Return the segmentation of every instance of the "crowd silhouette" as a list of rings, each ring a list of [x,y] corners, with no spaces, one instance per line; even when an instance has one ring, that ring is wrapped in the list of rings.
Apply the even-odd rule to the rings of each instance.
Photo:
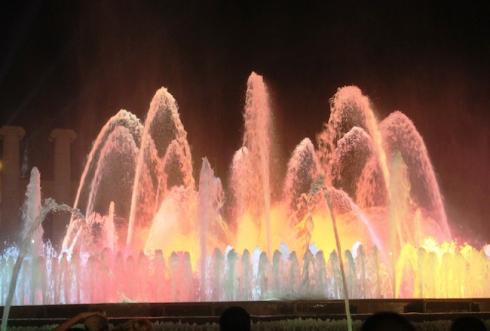
[[[153,326],[151,322],[143,318],[130,320],[119,324],[111,328],[108,320],[105,314],[101,312],[83,312],[59,325],[54,331],[64,331],[71,330],[77,325],[83,324],[84,329],[88,331],[149,331],[153,330]],[[418,329],[407,318],[400,314],[393,312],[379,312],[368,317],[361,325],[360,331],[414,331]],[[252,327],[251,316],[243,307],[237,306],[230,306],[221,313],[219,320],[219,331],[250,331]],[[482,320],[474,316],[463,316],[452,320],[449,331],[486,331],[487,327]]]

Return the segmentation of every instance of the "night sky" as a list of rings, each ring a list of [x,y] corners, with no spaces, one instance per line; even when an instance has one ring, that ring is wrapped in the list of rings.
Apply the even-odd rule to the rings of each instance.
[[[219,175],[226,181],[233,152],[240,146],[243,131],[242,114],[247,76],[253,70],[263,75],[270,89],[274,109],[276,140],[280,148],[279,173],[284,171],[288,156],[303,137],[314,138],[329,115],[329,100],[339,86],[357,84],[370,98],[380,119],[396,109],[402,110],[412,119],[424,138],[436,171],[452,226],[458,231],[477,240],[490,241],[490,8],[488,0],[463,6],[435,6],[424,0],[420,5],[366,4],[344,1],[340,4],[329,1],[310,2],[298,1],[286,7],[285,2],[240,1],[2,1],[0,13],[0,125],[21,125],[27,130],[24,148],[28,148],[29,166],[37,165],[46,179],[52,178],[52,144],[48,142],[49,131],[57,127],[75,129],[79,135],[73,146],[74,179],[78,178],[91,144],[103,123],[121,108],[131,111],[143,120],[154,92],[165,85],[177,100],[192,149],[195,168],[199,168],[201,158],[206,155]]]

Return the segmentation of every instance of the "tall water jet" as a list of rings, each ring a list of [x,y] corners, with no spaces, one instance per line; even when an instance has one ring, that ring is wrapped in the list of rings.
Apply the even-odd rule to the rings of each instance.
[[[368,134],[361,128],[355,126],[350,130],[341,138],[337,142],[337,146],[333,153],[331,162],[327,176],[333,186],[341,189],[347,193],[350,197],[355,197],[357,190],[357,184],[364,168],[369,159],[373,154],[372,141]]]
[[[305,138],[296,146],[288,163],[286,175],[284,182],[282,199],[286,206],[292,210],[296,208],[300,195],[308,193],[314,181],[318,176],[320,171],[319,165],[313,144],[309,138]]]
[[[252,204],[252,193],[250,189],[253,185],[251,170],[249,153],[247,147],[243,146],[234,153],[230,168],[229,191],[229,204],[231,209],[230,216],[231,220],[230,221],[232,227],[236,230],[238,219],[247,212],[247,208]]]
[[[167,186],[165,180],[159,172],[168,147],[172,141],[176,140],[181,149],[181,153],[190,160],[190,148],[186,139],[187,134],[180,120],[176,102],[172,95],[165,88],[161,88],[156,93],[151,102],[147,117],[145,121],[141,144],[137,162],[132,194],[127,240],[127,246],[143,247],[153,214],[157,209],[163,198],[162,185]],[[189,184],[193,187],[194,183],[192,178]]]
[[[39,170],[34,166],[31,171],[29,183],[26,191],[24,204],[22,208],[23,228],[22,226],[23,232],[20,238],[27,238],[29,230],[39,216],[41,209],[41,180]],[[32,235],[31,240],[32,245],[30,245],[31,249],[29,253],[33,256],[40,256],[43,251],[43,228],[40,226],[35,228]]]
[[[252,208],[254,216],[259,220],[263,219],[265,227],[266,239],[266,248],[269,255],[271,251],[270,243],[271,239],[270,217],[271,191],[270,175],[271,163],[270,157],[272,150],[271,144],[272,128],[271,112],[268,93],[262,76],[252,72],[247,81],[246,101],[244,113],[244,122],[245,130],[243,140],[243,145],[247,147],[249,154],[252,180],[254,181],[254,185],[247,189],[253,194],[253,205],[249,205],[248,208]]]
[[[358,205],[363,208],[382,207],[382,208],[388,204],[388,190],[384,181],[384,177],[380,168],[379,163],[374,154],[366,163],[357,181],[355,200]]]
[[[410,196],[409,197],[410,187],[407,176],[407,167],[402,158],[400,152],[395,152],[390,165],[392,176],[389,189],[391,199],[388,212],[389,224],[389,237],[391,250],[392,268],[392,283],[393,293],[398,297],[397,292],[398,294],[396,282],[398,277],[396,275],[396,262],[399,256],[403,259],[403,254],[400,254],[406,240],[406,233],[412,229],[406,229],[406,219],[409,212]]]
[[[102,128],[93,144],[88,156],[86,163],[82,172],[73,207],[81,210],[85,210],[88,197],[90,193],[90,184],[96,170],[100,156],[102,151],[109,141],[109,137],[116,128],[126,128],[128,132],[134,140],[134,144],[139,147],[141,140],[141,136],[143,128],[138,118],[131,113],[125,110],[120,110],[117,114],[110,118]]]
[[[46,199],[43,205],[40,204],[41,197],[40,180],[40,175],[38,170],[34,167],[31,172],[31,176],[27,191],[23,214],[24,218],[23,227],[19,244],[18,254],[14,265],[12,269],[8,292],[5,302],[2,318],[1,331],[7,331],[7,323],[10,309],[14,296],[20,271],[25,258],[30,255],[31,257],[35,254],[40,254],[40,248],[42,244],[42,230],[41,226],[47,215],[52,212],[68,211],[73,212],[72,208],[65,205],[59,205],[52,199]]]
[[[12,303],[21,267],[26,256],[36,256],[42,252],[42,237],[43,233],[39,218],[41,211],[41,199],[40,176],[38,169],[35,166],[31,171],[29,183],[27,187],[22,216],[23,216],[23,222],[22,231],[19,240],[20,249],[18,253],[17,259],[13,268],[10,281],[8,293],[5,302],[5,306],[3,312],[1,327],[1,331],[6,331],[10,307]]]
[[[104,226],[103,231],[105,234],[104,243],[105,241],[105,248],[107,248],[111,251],[114,251],[121,246],[118,245],[118,237],[115,226],[115,205],[113,201],[111,201],[108,210],[108,214],[104,222]]]
[[[166,188],[167,190],[174,186],[178,186],[182,185],[186,187],[194,187],[194,182],[191,156],[189,153],[189,148],[186,140],[174,139],[169,145],[162,161],[162,167],[164,170],[166,181]]]
[[[361,90],[355,86],[347,86],[338,89],[336,93],[331,100],[330,104],[331,112],[328,122],[324,125],[324,129],[317,137],[319,149],[319,159],[325,172],[328,173],[332,163],[339,140],[354,127],[358,127],[364,129],[369,135],[372,141],[373,151],[380,167],[386,187],[389,187],[389,171],[381,133],[378,127],[378,123],[371,106],[368,97],[362,94]]]
[[[320,169],[314,148],[310,139],[305,138],[295,148],[289,161],[283,188],[283,195],[282,200],[287,211],[289,226],[295,227],[297,240],[302,244],[300,248],[302,252],[308,251],[311,239],[311,234],[313,226],[313,217],[318,199],[316,195],[311,193],[311,189],[314,184],[315,180],[320,174]]]
[[[415,127],[412,121],[399,111],[395,111],[382,121],[380,126],[386,148],[389,154],[394,155],[398,150],[408,167],[408,175],[410,180],[411,196],[417,205],[421,207],[431,217],[438,222],[443,234],[442,239],[449,240],[451,235],[442,199],[432,165],[429,158],[425,143]]]
[[[206,279],[208,272],[208,248],[217,247],[218,243],[215,238],[219,238],[220,214],[220,210],[222,206],[224,196],[221,181],[214,176],[214,172],[206,158],[203,158],[199,179],[199,191],[198,195],[199,199],[198,207],[200,252],[201,299],[207,299],[206,291],[208,290]]]
[[[96,138],[90,151],[83,169],[73,206],[75,208],[85,212],[92,186],[91,184],[98,166],[102,150],[105,148],[106,152],[109,150],[106,147],[109,142],[109,138],[115,129],[122,127],[126,129],[131,136],[136,147],[139,147],[141,140],[141,136],[143,128],[138,118],[131,113],[125,110],[120,110],[117,114],[110,118],[102,128]],[[71,218],[70,223],[62,244],[62,251],[69,250],[78,232],[78,228],[79,220]]]
[[[388,216],[390,220],[390,235],[391,247],[396,249],[397,253],[406,241],[412,242],[411,238],[407,238],[413,231],[414,225],[406,224],[406,220],[410,210],[410,184],[408,181],[407,175],[408,170],[399,151],[393,155],[390,167],[392,176],[391,180],[390,189],[391,202],[389,207]]]
[[[131,191],[133,184],[135,166],[138,149],[132,137],[127,129],[123,127],[116,127],[109,136],[107,142],[101,151],[99,160],[91,184],[91,188],[87,206],[84,214],[88,216],[94,212],[101,214],[106,214],[111,200],[116,203],[116,213],[119,217],[127,219],[129,215],[129,205],[131,201]],[[119,185],[113,185],[116,181]]]

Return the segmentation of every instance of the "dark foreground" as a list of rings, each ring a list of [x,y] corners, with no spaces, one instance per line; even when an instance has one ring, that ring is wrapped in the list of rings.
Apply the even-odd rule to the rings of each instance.
[[[232,305],[239,305],[245,308],[251,315],[253,321],[258,322],[303,318],[330,319],[344,319],[344,302],[340,300],[319,301],[315,300],[303,301],[270,301],[248,302],[214,302],[170,303],[139,303],[56,305],[32,306],[14,306],[11,310],[9,322],[9,326],[38,326],[58,323],[82,312],[95,311],[104,311],[109,319],[116,323],[135,318],[144,317],[156,322],[176,322],[201,324],[218,321],[218,317],[225,308]],[[371,314],[381,311],[393,311],[403,314],[412,321],[417,322],[445,320],[449,320],[462,315],[473,315],[485,320],[490,320],[490,298],[483,299],[376,299],[352,300],[350,304],[353,320],[362,320]]]

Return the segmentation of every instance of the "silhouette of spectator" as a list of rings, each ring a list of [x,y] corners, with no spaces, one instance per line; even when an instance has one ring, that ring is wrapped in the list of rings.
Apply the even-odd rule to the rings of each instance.
[[[243,308],[238,306],[234,306],[226,309],[221,315],[219,321],[220,331],[250,331],[251,325],[250,316],[247,311]]]
[[[452,323],[451,328],[450,326],[450,331],[486,331],[487,329],[483,321],[478,318],[470,316],[466,316],[464,317],[460,317],[455,319]]]
[[[84,324],[86,330],[93,331],[108,331],[109,329],[109,324],[107,319],[104,315],[98,314],[89,317],[85,319]]]
[[[392,312],[380,312],[382,313],[377,313],[367,318],[362,325],[361,331],[389,331],[393,330],[406,331],[415,331],[414,326],[404,317],[396,313]]]

